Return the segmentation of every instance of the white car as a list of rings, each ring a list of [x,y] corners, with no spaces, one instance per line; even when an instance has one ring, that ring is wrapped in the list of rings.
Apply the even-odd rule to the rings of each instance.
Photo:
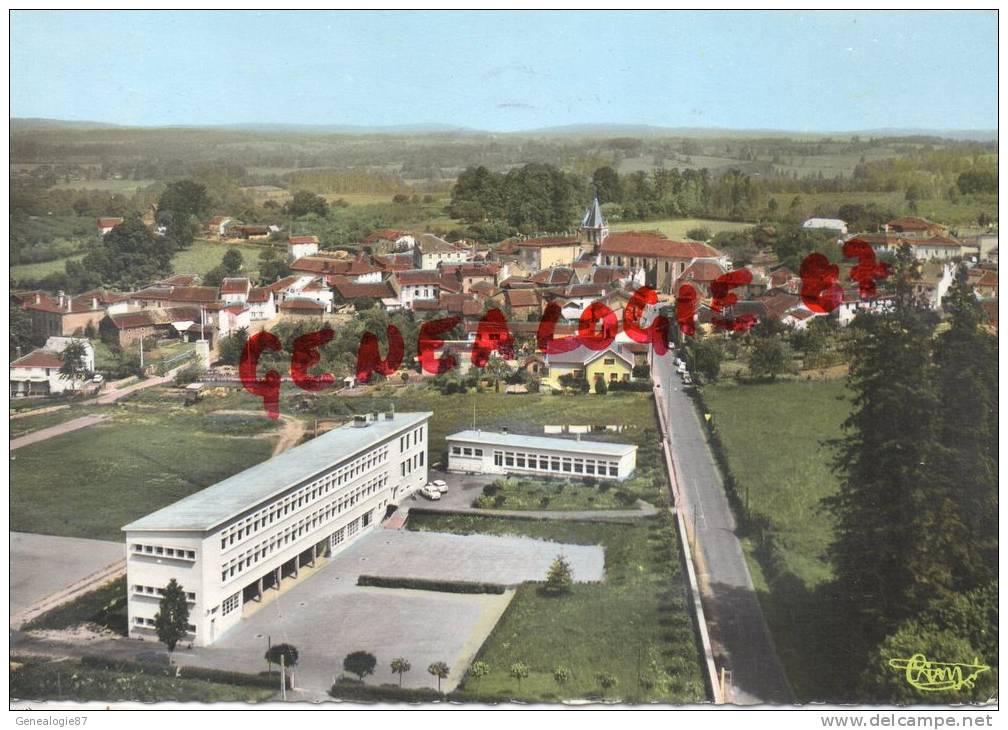
[[[434,501],[440,500],[442,494],[432,485],[428,484],[420,490],[420,494],[427,499]]]
[[[439,493],[443,494],[447,493],[448,489],[445,480],[438,479],[431,482],[428,486],[435,488]]]

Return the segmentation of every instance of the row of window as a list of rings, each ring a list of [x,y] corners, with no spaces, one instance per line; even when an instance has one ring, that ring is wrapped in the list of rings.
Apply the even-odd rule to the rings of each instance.
[[[136,616],[138,617],[134,617],[134,624],[138,626],[142,626],[154,628],[156,625],[155,619],[142,617]],[[187,631],[194,634],[196,630],[195,625],[187,624]]]
[[[163,589],[158,587],[135,584],[133,587],[133,593],[138,595],[159,596],[157,597],[163,596]],[[193,592],[186,592],[185,594],[188,602],[195,602],[196,598],[196,594]]]
[[[239,592],[234,594],[223,601],[222,606],[222,615],[227,615],[239,608],[241,601],[241,592]]]
[[[334,498],[331,502],[286,528],[268,540],[264,540],[257,546],[251,547],[226,563],[222,567],[222,583],[226,582],[267,557],[277,550],[290,543],[297,540],[308,532],[331,520],[360,501],[387,487],[388,473],[382,473],[359,487],[354,492],[339,499]]]
[[[400,437],[400,452],[403,452],[407,449],[420,443],[423,439],[423,426],[421,426],[411,432]]]
[[[618,462],[590,459],[541,455],[510,452],[494,451],[494,465],[530,469],[541,471],[609,476],[617,477],[619,473],[619,466]]]
[[[483,452],[482,448],[452,446],[452,454],[458,456],[460,455],[481,457],[483,456]]]
[[[424,466],[424,452],[421,451],[402,462],[401,463],[401,476],[404,477],[418,468]]]
[[[133,544],[132,548],[135,554],[139,554],[161,556],[187,560],[195,560],[197,554],[192,550],[145,544]]]
[[[296,509],[303,507],[341,487],[362,474],[385,462],[388,457],[388,446],[386,445],[333,470],[275,503],[226,528],[221,534],[221,549],[224,550],[259,532]]]

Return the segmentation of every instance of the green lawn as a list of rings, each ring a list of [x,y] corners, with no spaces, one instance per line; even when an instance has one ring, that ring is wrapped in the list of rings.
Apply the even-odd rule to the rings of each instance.
[[[672,239],[684,239],[688,230],[696,228],[707,228],[713,236],[722,231],[732,231],[746,229],[756,224],[743,222],[690,218],[683,219],[667,219],[616,223],[610,226],[611,232],[630,231],[657,231]]]
[[[673,522],[666,515],[625,524],[520,520],[491,517],[415,514],[407,522],[408,529],[473,534],[511,534],[575,544],[601,544],[605,550],[605,579],[598,583],[576,583],[565,597],[544,595],[536,582],[523,584],[476,657],[490,665],[490,674],[478,681],[468,680],[459,692],[459,698],[474,701],[534,701],[596,697],[612,700],[676,703],[693,703],[707,700],[693,623],[686,607],[686,593]],[[508,675],[511,664],[521,661],[529,667],[529,676],[519,684]],[[552,678],[555,667],[565,665],[572,676],[562,688]],[[617,681],[609,690],[600,689],[597,674],[610,673]]]
[[[76,660],[55,660],[39,657],[13,657],[10,666],[10,697],[26,700],[168,702],[264,702],[273,697],[276,691],[270,689],[224,684],[198,679],[179,678],[152,672],[143,673],[86,667]]]
[[[766,541],[760,541],[757,530],[742,542],[780,656],[800,700],[823,699],[837,681],[821,642],[829,638],[832,616],[825,590],[832,571],[822,555],[833,534],[830,516],[820,509],[820,499],[837,491],[839,481],[830,469],[832,452],[822,442],[841,436],[841,425],[850,408],[843,380],[792,381],[769,384],[738,385],[725,382],[704,387],[704,396],[711,412],[742,502],[748,490],[749,505],[756,522],[765,522],[776,548],[769,552]]]
[[[257,271],[259,263],[259,257],[264,247],[255,243],[231,244],[197,238],[190,247],[175,254],[172,260],[173,273],[178,274],[201,276],[221,264],[222,256],[231,248],[237,248],[241,253],[244,260],[244,270],[248,272]]]
[[[63,423],[70,420],[97,412],[101,412],[101,407],[78,405],[74,405],[70,407],[45,413],[17,418],[9,420],[9,437],[13,439],[34,431]]]
[[[654,501],[658,495],[657,485],[651,479],[651,471],[647,469],[647,477],[642,477],[639,473],[634,479],[621,483],[592,479],[585,482],[561,479],[539,478],[507,478],[498,480],[484,487],[481,496],[474,500],[472,506],[485,509],[524,510],[580,510],[633,509],[637,498]]]
[[[9,271],[11,279],[18,281],[25,280],[35,280],[43,278],[52,273],[62,273],[65,269],[66,262],[70,260],[79,261],[84,255],[83,253],[75,255],[38,263],[26,264],[21,264],[10,267]]]
[[[126,603],[127,599],[126,577],[121,577],[38,616],[25,625],[25,630],[61,630],[75,627],[85,623],[93,623],[112,630],[124,636],[128,634]]]
[[[121,527],[129,522],[270,457],[274,441],[266,438],[237,438],[221,435],[198,410],[188,411],[179,405],[168,408],[120,408],[112,420],[19,449],[10,456],[10,529],[17,531],[122,541]]]

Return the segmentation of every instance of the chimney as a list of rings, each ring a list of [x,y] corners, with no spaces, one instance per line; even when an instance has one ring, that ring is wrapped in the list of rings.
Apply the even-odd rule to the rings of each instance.
[[[34,297],[34,303],[37,305],[41,303],[40,293],[36,293]]]
[[[98,309],[98,302],[97,297],[92,297],[92,309]]]
[[[64,304],[65,295],[64,291],[60,290],[57,295],[58,304],[61,309]]]
[[[368,423],[368,419],[367,415],[354,415],[353,426],[355,428],[362,428],[367,427]]]

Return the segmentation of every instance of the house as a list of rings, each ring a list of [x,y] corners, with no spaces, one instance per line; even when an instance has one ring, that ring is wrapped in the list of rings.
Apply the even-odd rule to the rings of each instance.
[[[221,239],[225,237],[227,233],[227,229],[234,219],[232,217],[223,215],[218,215],[213,217],[207,222],[206,227],[207,234]]]
[[[518,260],[533,271],[537,271],[555,266],[569,265],[578,259],[581,254],[581,242],[579,238],[567,236],[532,238],[518,241],[515,245],[518,252]]]
[[[803,306],[799,306],[791,309],[780,320],[784,325],[798,331],[803,331],[816,316],[826,316],[824,315],[818,315]]]
[[[469,474],[515,474],[569,478],[591,477],[604,480],[625,480],[631,476],[636,466],[637,445],[566,438],[532,436],[490,431],[480,429],[463,431],[447,436],[445,440],[448,451],[448,471]]]
[[[901,217],[889,221],[882,226],[883,232],[901,236],[924,239],[936,236],[945,236],[947,228],[929,220],[917,217]]]
[[[442,291],[451,292],[457,292],[461,290],[462,286],[458,280],[435,269],[414,269],[405,271],[399,271],[392,274],[398,285],[400,303],[403,308],[412,309],[415,302],[420,300],[437,301]]]
[[[836,316],[840,326],[846,326],[850,324],[858,313],[862,311],[871,312],[881,312],[890,311],[892,307],[892,297],[884,294],[872,299],[863,299],[858,288],[844,289],[842,301],[832,314]]]
[[[401,252],[384,255],[377,255],[373,256],[374,264],[380,268],[385,272],[392,272],[410,270],[414,268],[414,257],[412,252]]]
[[[216,328],[220,337],[225,337],[240,329],[244,329],[248,330],[251,324],[251,309],[243,304],[234,304],[223,306],[211,314]]]
[[[395,311],[402,307],[398,282],[394,275],[378,282],[359,283],[343,276],[334,276],[330,278],[330,285],[335,293],[334,304],[338,305],[352,303],[357,306],[366,308],[377,304],[383,307],[386,311]]]
[[[986,299],[994,299],[998,298],[998,271],[985,270],[978,280],[973,284],[974,290],[978,297]]]
[[[848,231],[846,223],[840,219],[822,218],[809,218],[803,222],[802,227],[806,229],[834,231],[840,235],[846,235]]]
[[[401,251],[414,247],[416,244],[416,239],[414,235],[408,232],[389,229],[377,229],[364,238],[363,243],[367,246],[384,248],[384,250]]]
[[[793,294],[799,293],[802,285],[800,277],[786,266],[782,266],[770,272],[767,278],[767,289],[780,289]]]
[[[80,388],[84,381],[82,378],[72,379],[63,379],[59,372],[64,363],[60,353],[42,348],[33,351],[11,362],[9,366],[9,390],[11,398],[33,396],[55,395]],[[93,349],[91,354],[93,370]]]
[[[201,308],[190,306],[167,308],[148,308],[132,311],[106,314],[99,324],[99,336],[103,342],[121,347],[133,346],[142,338],[180,338],[182,332],[189,332],[194,325],[198,331],[201,325],[208,340],[212,338],[212,320]]]
[[[248,299],[249,293],[251,289],[251,281],[246,277],[223,278],[220,288],[220,300],[226,304],[245,304]]]
[[[124,219],[120,217],[99,217],[97,220],[98,238],[102,238],[111,230],[122,223]]]
[[[257,287],[249,290],[248,297],[246,301],[250,312],[249,316],[251,321],[261,321],[273,319],[277,315],[276,298],[273,291],[267,287]]]
[[[719,261],[710,259],[697,259],[687,266],[674,285],[674,290],[678,291],[680,286],[684,284],[690,284],[694,286],[701,297],[710,297],[710,288],[716,279],[726,273]]]
[[[287,248],[288,260],[293,261],[303,257],[316,255],[319,250],[319,242],[317,237],[312,235],[306,235],[302,236],[290,236],[288,239]]]
[[[542,287],[564,287],[572,284],[575,280],[575,273],[572,268],[564,266],[554,266],[537,272],[529,278],[532,283]]]
[[[511,311],[511,319],[524,321],[537,320],[541,315],[543,306],[540,292],[534,289],[518,288],[504,290],[493,299],[499,304],[504,304]]]
[[[608,266],[626,266],[633,270],[644,268],[646,284],[665,294],[673,294],[675,282],[695,259],[713,259],[727,270],[732,266],[725,255],[707,244],[690,241],[673,241],[658,233],[627,232],[610,234],[602,241],[596,264]]]
[[[882,233],[878,234],[860,234],[847,240],[859,239],[868,243],[877,254],[896,251],[900,246],[906,246],[910,248],[915,258],[922,260],[929,260],[933,259],[948,260],[961,258],[964,253],[964,247],[958,240],[942,235],[937,235],[927,238],[920,238],[909,235],[899,235],[891,233]]]
[[[631,381],[634,358],[624,350],[622,346],[614,342],[604,349],[597,351],[581,345],[569,352],[545,355],[546,374],[542,381],[542,385],[556,391],[562,391],[564,387],[560,380],[561,376],[569,375],[578,378],[585,378],[592,388],[599,377],[609,383],[619,381],[624,382]]]
[[[233,238],[247,240],[263,240],[268,238],[272,232],[270,226],[256,225],[231,225],[226,228],[226,233],[229,238]]]
[[[127,295],[130,305],[134,307],[145,308],[149,307],[158,308],[167,308],[184,305],[205,306],[218,302],[219,291],[218,287],[202,286],[176,286],[158,287],[150,286]]]
[[[281,315],[289,318],[306,319],[315,319],[322,320],[326,312],[326,307],[313,299],[303,298],[299,296],[285,298],[278,308]]]
[[[467,248],[446,241],[432,234],[424,233],[417,240],[414,249],[414,266],[419,269],[436,269],[443,263],[447,264],[460,263],[470,260],[472,252]]]
[[[998,325],[998,302],[995,298],[994,300],[986,300],[981,302],[981,306],[984,311],[990,326],[996,335],[997,331]]]
[[[41,291],[35,291],[19,296],[22,307],[27,314],[30,322],[33,339],[38,340],[53,336],[83,335],[89,325],[96,328],[110,306],[125,307],[123,295],[116,295],[100,290],[93,290],[71,298],[60,291],[55,297]]]
[[[502,267],[499,263],[475,262],[471,262],[458,265],[446,264],[441,266],[440,270],[443,275],[457,278],[462,287],[462,292],[469,293],[474,285],[482,283],[495,285],[497,277],[508,270],[507,266]]]

